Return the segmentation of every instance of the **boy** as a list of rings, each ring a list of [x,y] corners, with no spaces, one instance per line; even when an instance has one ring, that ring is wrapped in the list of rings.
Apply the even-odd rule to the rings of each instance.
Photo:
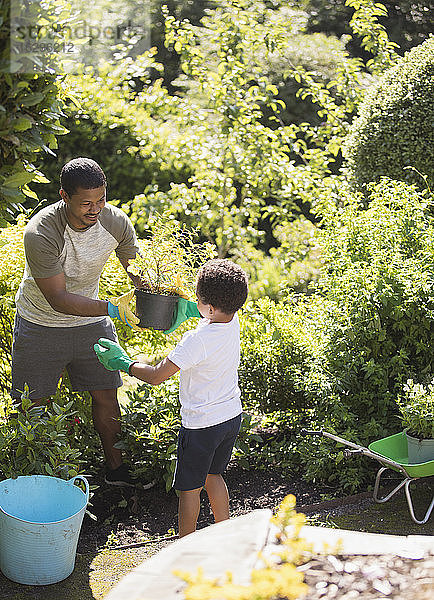
[[[204,486],[207,492],[216,523],[229,518],[229,500],[228,491],[222,475],[226,468],[241,424],[241,405],[237,371],[240,358],[239,323],[237,312],[246,301],[248,290],[247,276],[242,269],[228,259],[215,259],[208,262],[199,269],[196,289],[198,310],[203,318],[196,329],[186,333],[179,344],[155,367],[131,360],[121,347],[109,340],[100,339],[95,349],[99,359],[105,367],[111,370],[120,369],[152,385],[158,385],[180,370],[180,395],[182,424],[178,437],[178,456],[174,482],[175,489],[179,491],[179,538],[195,531],[200,508],[200,492]]]

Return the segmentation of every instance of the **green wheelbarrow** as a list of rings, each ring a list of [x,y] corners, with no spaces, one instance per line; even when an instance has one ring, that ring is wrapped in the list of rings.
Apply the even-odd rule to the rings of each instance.
[[[359,445],[327,432],[303,429],[301,433],[305,435],[320,435],[352,448],[344,450],[344,456],[363,455],[377,461],[382,465],[378,470],[374,486],[373,497],[377,503],[385,503],[404,487],[406,497],[410,514],[414,522],[418,524],[425,524],[429,519],[434,508],[434,496],[422,520],[418,520],[415,515],[410,488],[411,483],[423,477],[434,476],[434,460],[422,463],[413,464],[408,462],[408,456],[407,441],[403,432],[398,433],[373,442],[367,448]],[[390,469],[398,472],[403,476],[403,480],[391,491],[383,497],[379,497],[380,481],[383,473]]]

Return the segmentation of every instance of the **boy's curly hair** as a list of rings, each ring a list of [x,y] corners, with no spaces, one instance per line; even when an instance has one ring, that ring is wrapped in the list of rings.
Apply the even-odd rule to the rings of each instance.
[[[197,293],[201,300],[205,304],[210,304],[226,314],[233,314],[242,307],[246,300],[248,292],[248,278],[246,273],[238,265],[227,259],[213,259],[204,264],[198,271],[197,280]]]

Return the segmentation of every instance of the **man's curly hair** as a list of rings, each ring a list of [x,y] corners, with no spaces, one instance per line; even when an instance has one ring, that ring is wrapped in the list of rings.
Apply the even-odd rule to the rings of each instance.
[[[60,183],[63,190],[70,196],[74,194],[80,188],[88,190],[98,188],[106,185],[106,178],[104,173],[100,166],[92,159],[80,157],[71,160],[63,166],[60,177]]]
[[[238,265],[227,259],[213,259],[204,264],[198,271],[197,280],[197,293],[201,300],[205,304],[209,304],[227,314],[233,314],[242,307],[246,300],[248,292],[248,278],[246,273]]]

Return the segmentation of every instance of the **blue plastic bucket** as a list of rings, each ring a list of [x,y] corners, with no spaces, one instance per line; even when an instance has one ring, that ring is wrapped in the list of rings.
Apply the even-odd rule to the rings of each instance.
[[[58,582],[69,576],[74,568],[77,544],[83,518],[89,497],[89,484],[83,476],[77,476],[67,481],[58,478],[40,475],[33,475],[0,481],[0,568],[4,575],[15,582],[31,585],[44,585]],[[83,481],[85,486],[85,493],[73,483],[78,480]]]

